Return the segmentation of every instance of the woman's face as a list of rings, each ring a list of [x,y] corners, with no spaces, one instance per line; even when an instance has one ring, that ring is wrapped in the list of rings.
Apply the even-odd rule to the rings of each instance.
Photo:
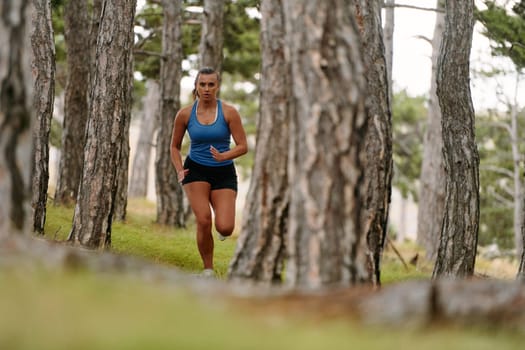
[[[218,91],[219,85],[216,73],[208,74],[203,74],[201,73],[198,78],[196,85],[196,88],[199,99],[208,100],[215,99],[217,91]]]

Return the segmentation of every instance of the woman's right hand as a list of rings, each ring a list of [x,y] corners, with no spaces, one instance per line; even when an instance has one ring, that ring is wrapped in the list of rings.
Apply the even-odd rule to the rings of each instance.
[[[177,170],[178,181],[179,183],[182,182],[186,175],[188,174],[189,170],[190,169],[183,169],[178,171]]]

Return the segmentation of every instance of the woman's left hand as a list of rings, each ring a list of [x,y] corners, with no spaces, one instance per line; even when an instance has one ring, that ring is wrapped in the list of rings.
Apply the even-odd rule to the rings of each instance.
[[[210,151],[212,155],[212,156],[215,160],[219,162],[224,160],[224,159],[223,155],[215,148],[216,147],[210,146]]]

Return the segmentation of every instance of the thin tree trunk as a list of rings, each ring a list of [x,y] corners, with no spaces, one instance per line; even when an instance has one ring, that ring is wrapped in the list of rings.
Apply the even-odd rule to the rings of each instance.
[[[397,241],[402,242],[406,239],[407,235],[407,199],[406,199],[401,195],[399,200],[400,202],[399,206],[400,210],[399,221],[399,230],[398,237]]]
[[[55,204],[69,205],[74,203],[77,197],[79,185],[82,174],[85,132],[88,115],[89,70],[90,65],[91,49],[89,45],[89,26],[88,7],[87,0],[65,1],[64,24],[65,39],[67,50],[67,80],[65,92],[65,105],[62,138],[62,145],[55,198]]]
[[[204,8],[202,25],[201,38],[199,49],[200,63],[201,67],[211,67],[220,72],[222,71],[223,53],[223,47],[224,37],[223,33],[224,23],[224,12],[225,0],[204,0]]]
[[[51,17],[51,0],[33,0],[33,21],[31,38],[33,55],[32,59],[34,86],[34,97],[33,106],[36,116],[36,120],[33,129],[33,144],[32,183],[32,206],[33,210],[32,225],[33,231],[43,235],[46,217],[47,197],[49,177],[49,136],[53,112],[55,77],[55,53],[54,38]]]
[[[365,198],[362,225],[368,245],[369,265],[374,284],[380,285],[381,258],[387,231],[393,169],[392,154],[392,134],[391,115],[389,95],[389,84],[381,24],[381,8],[379,0],[353,0],[360,31],[367,82],[366,104],[367,118],[367,132],[365,140],[366,157],[364,183]]]
[[[2,200],[0,204],[0,240],[11,234],[28,233],[30,229],[31,215],[31,201],[30,168],[27,164],[32,164],[32,126],[34,117],[32,107],[32,91],[30,29],[31,17],[31,11],[30,0],[3,0],[0,6],[0,70],[0,196]]]
[[[525,283],[525,218],[524,220],[521,229],[522,247],[523,247],[521,255],[521,259],[518,271],[517,278],[519,280]],[[525,207],[525,203],[524,206],[522,207]]]
[[[243,220],[235,254],[230,264],[228,276],[232,279],[250,279],[263,283],[281,282],[286,252],[287,227],[289,208],[289,192],[287,167],[289,143],[289,103],[291,92],[289,88],[289,68],[284,55],[284,46],[285,32],[282,0],[261,0],[261,40],[262,66],[261,73],[259,114],[257,122],[257,139],[254,166],[247,196],[248,200],[242,216]]]
[[[143,114],[142,112],[139,128],[139,132],[132,168],[129,190],[129,197],[146,197],[147,195],[149,168],[152,150],[153,137],[158,124],[158,112],[160,103],[159,84],[153,80],[147,80],[146,85],[147,93],[143,100]]]
[[[417,241],[425,250],[427,260],[435,261],[439,244],[445,204],[445,173],[443,156],[442,119],[438,98],[436,93],[437,83],[437,68],[439,52],[444,28],[444,14],[436,11],[436,19],[432,43],[432,70],[428,104],[427,126],[424,140],[422,166],[420,180],[418,215]],[[439,10],[444,10],[444,0],[438,0],[436,5]]]
[[[474,134],[475,128],[474,111],[470,92],[469,63],[474,22],[474,0],[446,0],[445,30],[439,56],[437,78],[437,93],[442,113],[443,149],[446,178],[446,201],[439,250],[433,273],[434,278],[446,276],[463,277],[473,275],[476,255],[479,220],[479,158]]]
[[[353,9],[344,0],[285,0],[286,43],[292,67],[291,84],[294,94],[292,101],[291,148],[289,167],[290,190],[289,253],[286,276],[287,284],[296,287],[316,288],[329,285],[348,285],[363,280],[371,280],[365,265],[366,242],[361,237],[362,194],[363,182],[364,135],[366,131],[365,96],[366,86],[360,40],[356,27]]]
[[[92,92],[91,106],[86,134],[86,150],[84,154],[84,169],[74,214],[72,229],[69,238],[71,242],[94,248],[103,248],[111,245],[111,228],[118,183],[118,169],[121,165],[122,141],[125,133],[126,119],[130,114],[132,83],[132,67],[133,28],[136,0],[105,0],[102,7],[100,27],[96,51],[97,61]]]
[[[514,228],[514,240],[518,259],[522,256],[523,244],[521,234],[522,226],[524,219],[524,213],[523,200],[524,196],[522,179],[520,173],[522,169],[520,165],[522,158],[519,148],[520,140],[519,134],[518,113],[518,92],[520,75],[517,71],[514,100],[510,109],[510,115],[511,123],[510,127],[511,135],[511,141],[513,164],[514,203],[513,230]]]
[[[182,31],[181,27],[182,19],[182,1],[163,0],[164,17],[162,47],[163,59],[161,63],[160,83],[161,89],[159,130],[157,134],[156,151],[156,182],[157,204],[157,223],[179,227],[185,227],[185,221],[182,186],[177,182],[177,176],[171,161],[170,150],[171,136],[175,114],[180,108],[180,83],[182,76]]]

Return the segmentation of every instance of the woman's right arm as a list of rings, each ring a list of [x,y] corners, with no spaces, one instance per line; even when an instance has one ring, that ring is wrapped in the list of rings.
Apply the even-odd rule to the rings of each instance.
[[[186,175],[188,170],[184,170],[183,166],[181,152],[181,148],[183,139],[187,128],[187,123],[189,115],[187,110],[189,109],[185,108],[180,110],[177,114],[175,118],[173,130],[172,134],[171,147],[171,159],[177,173],[177,177],[179,182],[183,180]]]

